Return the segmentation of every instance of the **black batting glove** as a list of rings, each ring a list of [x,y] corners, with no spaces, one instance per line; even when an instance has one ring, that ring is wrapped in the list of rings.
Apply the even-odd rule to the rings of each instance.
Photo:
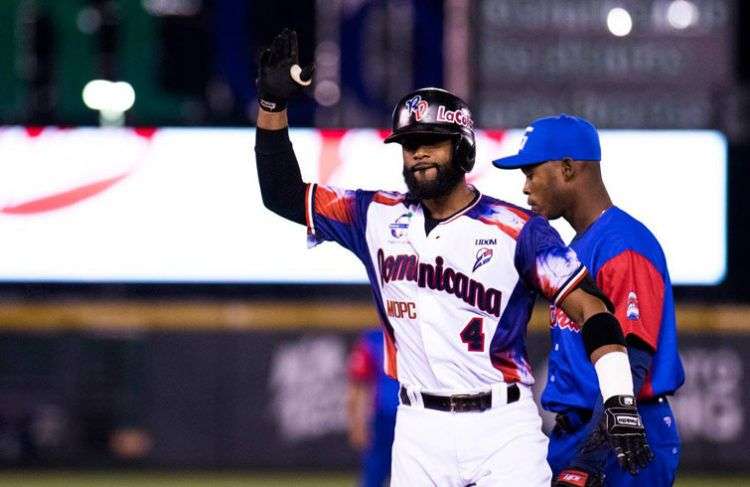
[[[604,487],[604,475],[597,473],[588,472],[582,469],[570,467],[560,472],[552,481],[552,487]]]
[[[265,111],[278,112],[284,110],[287,106],[288,100],[303,88],[311,84],[314,66],[311,64],[303,68],[299,66],[297,36],[294,30],[284,29],[273,41],[271,46],[262,51],[259,61],[259,73],[256,82],[259,104]]]
[[[620,395],[609,398],[604,404],[605,415],[603,419],[607,439],[615,454],[620,466],[634,475],[638,473],[639,469],[646,467],[654,456],[647,442],[644,426],[636,407],[634,396]]]

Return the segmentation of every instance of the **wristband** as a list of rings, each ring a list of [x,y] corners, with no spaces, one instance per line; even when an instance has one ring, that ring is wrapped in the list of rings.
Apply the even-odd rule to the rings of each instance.
[[[611,352],[600,357],[594,365],[596,371],[602,397],[605,403],[610,397],[623,395],[634,396],[633,391],[633,383],[628,356],[623,352]]]
[[[624,347],[626,344],[622,329],[619,322],[615,316],[607,312],[601,312],[589,317],[582,326],[581,334],[588,357],[597,349],[603,346],[610,345],[620,345]]]

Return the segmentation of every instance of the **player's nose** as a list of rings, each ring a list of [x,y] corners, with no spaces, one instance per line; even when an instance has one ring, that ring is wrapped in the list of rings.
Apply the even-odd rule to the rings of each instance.
[[[427,146],[423,145],[418,145],[420,146],[415,147],[413,153],[413,157],[416,161],[416,159],[421,159],[419,160],[426,158],[430,156]]]

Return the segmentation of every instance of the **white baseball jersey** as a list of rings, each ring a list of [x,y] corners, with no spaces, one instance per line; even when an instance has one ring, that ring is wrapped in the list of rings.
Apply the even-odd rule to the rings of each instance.
[[[524,342],[526,330],[537,292],[557,304],[585,277],[586,270],[572,250],[565,246],[556,231],[541,216],[482,194],[467,208],[425,234],[425,216],[421,204],[400,193],[343,190],[311,183],[307,188],[306,211],[309,238],[312,245],[327,240],[336,241],[359,257],[367,271],[379,316],[386,331],[385,369],[387,373],[409,387],[427,391],[446,392],[485,390],[497,382],[534,384]]]

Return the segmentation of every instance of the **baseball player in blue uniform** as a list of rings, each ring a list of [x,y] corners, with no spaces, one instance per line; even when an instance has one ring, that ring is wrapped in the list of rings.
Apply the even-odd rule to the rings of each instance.
[[[382,329],[369,329],[361,334],[349,357],[349,394],[348,403],[350,444],[362,452],[362,467],[360,485],[364,487],[383,487],[390,475],[391,455],[398,402],[399,385],[397,381],[387,375],[384,368],[384,351],[385,343]]]
[[[543,408],[557,413],[556,426],[551,434],[548,458],[558,485],[600,485],[603,475],[607,486],[667,486],[673,484],[679,460],[680,445],[677,428],[667,397],[675,392],[684,381],[684,371],[678,354],[675,315],[670,279],[662,249],[653,234],[640,222],[612,203],[603,182],[600,169],[601,152],[597,130],[587,120],[564,115],[537,119],[528,127],[519,154],[494,161],[495,166],[505,169],[521,168],[526,176],[524,188],[531,209],[550,219],[565,218],[577,233],[570,245],[588,268],[598,287],[610,301],[625,336],[639,410],[655,460],[635,475],[619,467],[612,451],[600,445],[598,428],[601,416],[601,398],[595,371],[587,357],[579,325],[556,306],[551,306],[551,325],[552,347],[549,360],[548,382],[542,396]]]
[[[647,464],[651,455],[635,404],[633,384],[621,326],[586,280],[588,273],[572,249],[566,247],[544,217],[481,193],[465,180],[475,161],[474,122],[465,101],[440,88],[423,88],[403,96],[394,109],[392,132],[383,142],[401,144],[404,179],[409,192],[351,190],[303,182],[288,133],[287,100],[311,81],[311,69],[298,66],[296,34],[285,30],[261,56],[258,83],[259,107],[256,135],[256,160],[263,204],[287,219],[307,226],[310,245],[332,240],[357,255],[367,272],[377,312],[385,330],[385,370],[401,383],[392,457],[391,486],[487,487],[501,485],[548,486],[552,476],[546,460],[547,443],[530,389],[533,380],[525,347],[526,327],[538,294],[581,323],[585,352],[594,366],[607,413],[604,435],[624,465],[635,470]]]

